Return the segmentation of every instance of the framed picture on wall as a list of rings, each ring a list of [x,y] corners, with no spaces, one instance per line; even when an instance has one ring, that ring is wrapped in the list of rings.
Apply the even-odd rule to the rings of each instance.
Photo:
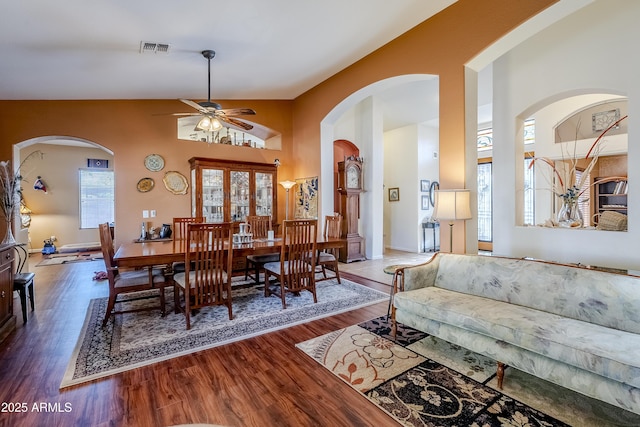
[[[389,200],[390,202],[399,201],[399,188],[397,187],[393,187],[395,188],[389,188]]]
[[[429,195],[422,195],[421,198],[421,210],[429,210],[430,208],[430,199]]]
[[[428,180],[420,180],[420,184],[421,192],[429,192],[430,190],[430,181]]]

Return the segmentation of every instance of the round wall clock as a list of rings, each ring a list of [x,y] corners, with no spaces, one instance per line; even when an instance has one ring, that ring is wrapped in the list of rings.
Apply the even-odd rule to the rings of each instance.
[[[146,156],[144,160],[145,167],[149,170],[152,171],[159,171],[163,169],[164,167],[164,158],[157,154],[151,154],[147,156]]]

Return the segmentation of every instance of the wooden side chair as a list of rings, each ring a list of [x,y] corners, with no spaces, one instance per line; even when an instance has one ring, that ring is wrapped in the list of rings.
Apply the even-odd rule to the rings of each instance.
[[[186,247],[187,235],[187,228],[189,224],[198,223],[204,223],[204,217],[173,217],[173,240],[174,248],[182,248]],[[185,271],[185,267],[184,262],[174,262],[171,267],[171,271],[174,273]]]
[[[99,225],[101,247],[106,268],[109,284],[109,295],[108,304],[102,326],[106,325],[111,315],[159,308],[163,317],[165,314],[165,287],[172,285],[172,282],[166,280],[162,270],[149,267],[141,270],[121,270],[115,265],[114,258],[114,250],[113,241],[108,223]],[[138,309],[115,311],[115,304],[123,302],[116,299],[119,295],[151,289],[159,289],[159,296],[160,302],[159,306],[154,306]],[[129,298],[128,301],[135,299]]]
[[[231,272],[233,252],[231,222],[215,223],[189,224],[187,234],[187,250],[185,254],[185,272],[175,274],[173,278],[175,305],[184,312],[186,320],[186,329],[189,330],[191,326],[191,310],[207,306],[223,305],[227,306],[230,320],[232,319]],[[179,295],[181,290],[184,296],[184,307],[181,307]]]
[[[318,253],[317,265],[322,268],[323,278],[319,280],[325,280],[333,278],[332,275],[328,277],[326,271],[327,267],[334,272],[336,278],[339,284],[341,281],[338,266],[339,248],[334,248],[332,249],[327,249]],[[336,239],[341,237],[341,231],[342,215],[336,214],[325,217],[324,231],[323,235],[325,239]]]
[[[34,285],[35,273],[22,271],[28,259],[28,253],[23,245],[15,245],[14,248],[18,256],[16,270],[13,281],[13,290],[18,292],[21,304],[22,311],[23,323],[27,323],[27,294],[30,301],[30,305],[31,311],[34,311]]]
[[[245,274],[245,281],[249,277],[253,277],[256,285],[259,285],[259,274],[261,270],[266,263],[279,261],[280,253],[268,253],[270,254],[249,255],[246,257]],[[272,221],[271,216],[256,216],[248,216],[246,221],[250,224],[250,228],[254,238],[262,239],[266,239],[268,235],[268,231],[272,230]],[[253,276],[250,273],[250,269],[254,271]]]
[[[296,294],[303,290],[308,290],[313,294],[314,304],[317,300],[315,281],[315,274],[317,239],[317,220],[289,220],[284,222],[283,242],[279,262],[271,262],[264,265],[265,273],[265,297],[274,294],[281,297],[283,308],[286,308],[285,293],[290,292]],[[280,282],[275,286],[271,286],[269,279],[272,275]]]

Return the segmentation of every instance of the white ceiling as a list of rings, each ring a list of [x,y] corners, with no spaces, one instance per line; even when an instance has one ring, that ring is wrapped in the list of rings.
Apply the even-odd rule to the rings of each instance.
[[[169,99],[174,98],[207,99],[207,64],[200,51],[213,48],[218,54],[212,61],[212,99],[292,99],[453,3],[456,0],[268,0],[223,1],[219,0],[66,0],[58,2],[47,0],[12,1],[0,0],[2,4],[0,19],[0,99]],[[141,41],[170,44],[169,54],[140,54]]]
[[[212,61],[211,99],[292,99],[452,4],[457,0],[268,0],[245,0],[241,2],[214,0],[65,0],[61,2],[46,0],[11,1],[0,0],[0,100],[91,99],[162,99],[183,98],[202,100],[207,98],[207,62],[200,52],[206,49],[216,50],[216,56]],[[438,91],[433,80],[423,80],[378,93],[383,106],[385,131],[414,123],[438,123]],[[169,53],[139,53],[142,41],[170,44]],[[182,104],[176,104],[181,113],[190,109]],[[490,115],[490,105],[483,109]]]

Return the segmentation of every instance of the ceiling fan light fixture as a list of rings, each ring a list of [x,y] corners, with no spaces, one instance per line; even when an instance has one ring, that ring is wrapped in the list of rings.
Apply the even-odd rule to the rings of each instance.
[[[206,131],[211,132],[220,130],[223,126],[217,118],[208,116],[203,116],[195,126],[195,130]]]

